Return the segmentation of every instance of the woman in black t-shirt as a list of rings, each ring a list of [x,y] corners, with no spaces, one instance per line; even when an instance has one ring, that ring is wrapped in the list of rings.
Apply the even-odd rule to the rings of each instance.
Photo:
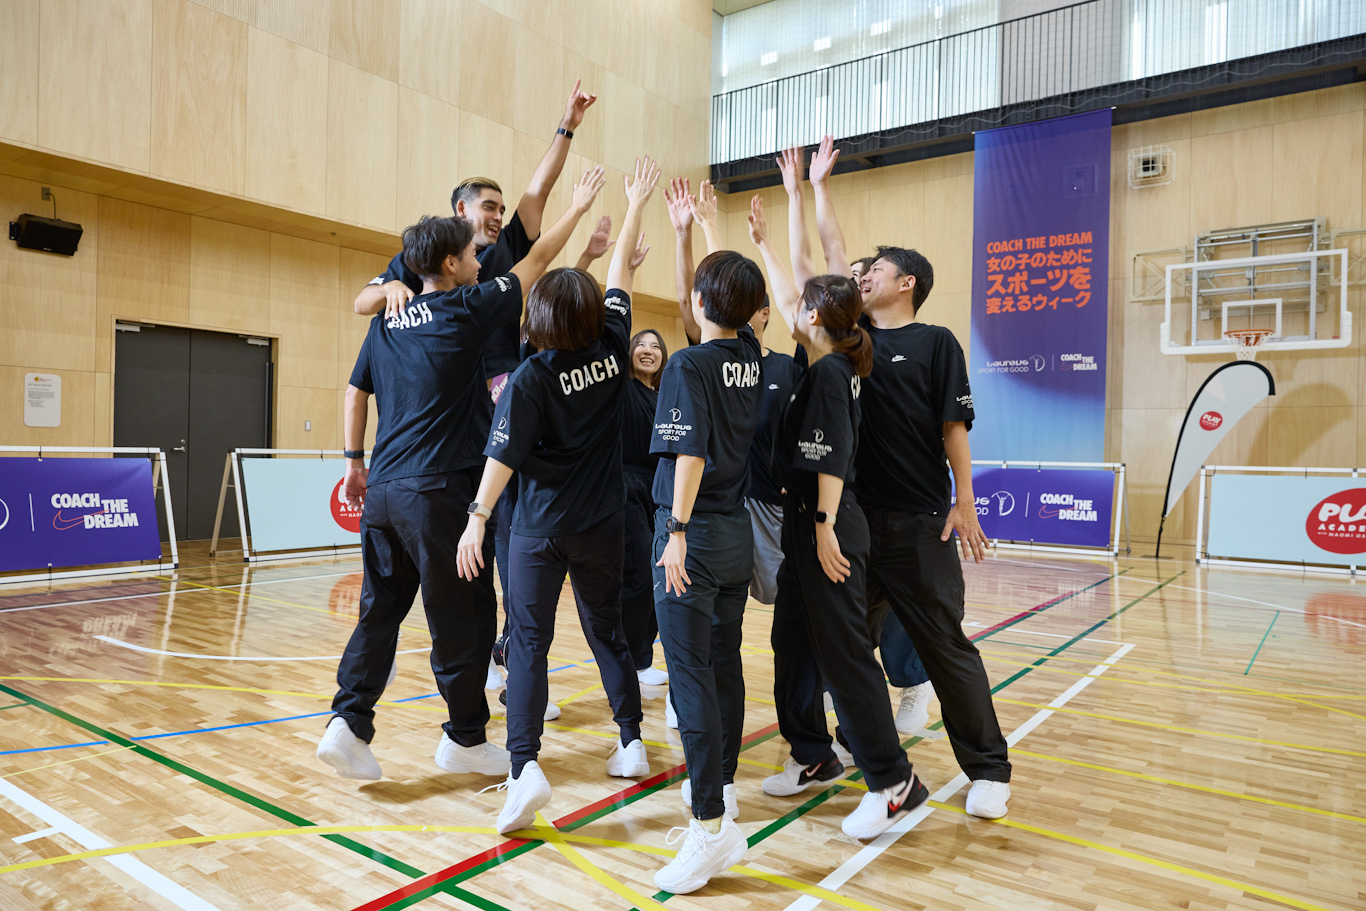
[[[784,797],[842,776],[845,769],[833,750],[822,699],[822,678],[833,694],[841,728],[868,783],[868,793],[841,826],[847,836],[864,839],[875,837],[928,798],[900,745],[883,676],[867,632],[866,573],[870,542],[867,522],[852,492],[860,417],[859,394],[873,363],[872,339],[858,323],[863,308],[859,287],[848,277],[824,274],[806,280],[800,295],[768,241],[761,203],[756,195],[751,205],[750,234],[764,256],[776,305],[806,353],[810,365],[798,381],[775,433],[771,464],[773,476],[784,489],[782,551],[771,637],[775,656],[775,697],[780,728],[793,753],[781,771],[762,782],[765,793]],[[802,258],[804,246],[794,235],[794,258]],[[801,262],[797,274],[810,274],[810,267]],[[806,231],[799,221],[789,231]]]
[[[658,630],[653,594],[652,553],[654,503],[651,488],[659,456],[650,453],[659,383],[669,356],[666,344],[658,331],[643,328],[632,337],[629,348],[632,380],[625,395],[621,427],[623,470],[626,491],[625,542],[622,595],[622,620],[628,645],[634,659],[639,683],[658,687],[668,682],[667,672],[652,666],[653,646]]]
[[[653,162],[646,158],[626,181],[627,210],[609,271],[605,299],[593,277],[577,269],[553,269],[532,288],[526,303],[525,339],[538,350],[515,370],[496,406],[485,454],[488,458],[457,557],[461,576],[473,577],[483,565],[482,544],[491,507],[515,471],[519,490],[510,541],[509,638],[506,646],[508,751],[512,755],[506,802],[496,821],[500,834],[528,827],[552,794],[538,761],[548,687],[547,655],[554,635],[556,611],[566,572],[621,736],[606,766],[609,776],[633,778],[649,775],[648,757],[640,736],[641,710],[639,686],[622,626],[621,597],[625,505],[620,427],[627,388],[632,276],[644,253],[637,248],[643,209],[660,175]]]

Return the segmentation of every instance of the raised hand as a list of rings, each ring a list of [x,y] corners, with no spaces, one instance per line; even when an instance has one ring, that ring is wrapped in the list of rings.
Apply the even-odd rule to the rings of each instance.
[[[599,220],[594,231],[590,236],[585,252],[586,256],[595,259],[600,258],[616,242],[610,239],[611,220],[610,216],[604,215]]]
[[[649,245],[644,243],[644,232],[642,231],[637,243],[636,247],[628,263],[628,267],[633,274],[643,262],[650,249]]]
[[[704,180],[696,197],[690,201],[692,214],[697,223],[705,227],[715,227],[717,220],[717,203],[714,189],[710,180]]]
[[[776,161],[781,174],[785,191],[790,195],[800,193],[800,187],[804,163],[804,151],[799,147],[792,147],[782,151]]]
[[[834,148],[832,136],[826,135],[822,139],[817,152],[812,159],[809,172],[809,179],[813,184],[822,184],[829,180],[839,156],[839,151]]]
[[[584,118],[587,108],[594,104],[597,99],[597,95],[581,92],[581,78],[575,84],[569,96],[561,126],[571,131],[577,128]]]
[[[756,193],[751,199],[750,213],[748,217],[749,233],[751,241],[757,246],[761,246],[769,240],[768,229],[764,212],[762,198]]]
[[[674,177],[665,189],[664,193],[670,219],[676,233],[683,234],[690,228],[693,220],[691,204],[690,182],[688,178]]]
[[[653,192],[658,182],[661,173],[656,163],[648,157],[636,159],[634,176],[624,176],[625,191],[628,199],[628,204],[644,204]]]
[[[579,182],[575,184],[573,191],[572,206],[580,212],[585,212],[591,207],[597,196],[605,184],[604,170],[601,165],[584,172]]]

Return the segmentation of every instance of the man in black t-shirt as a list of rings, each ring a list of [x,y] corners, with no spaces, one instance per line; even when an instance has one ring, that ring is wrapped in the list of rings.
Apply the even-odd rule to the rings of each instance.
[[[973,783],[965,804],[968,813],[990,819],[1006,815],[1011,773],[1007,745],[994,710],[990,686],[979,651],[963,632],[964,586],[961,563],[951,537],[957,533],[963,556],[981,562],[989,545],[976,516],[968,433],[975,415],[962,348],[948,329],[916,321],[933,284],[933,270],[927,259],[912,249],[883,246],[861,281],[864,311],[861,323],[874,340],[874,368],[863,384],[861,433],[854,490],[868,520],[871,542],[868,572],[870,606],[885,598],[910,635],[939,697],[946,730],[958,762]],[[829,269],[848,275],[846,253],[828,182],[838,155],[827,136],[811,162],[810,177],[816,197],[817,223]],[[951,506],[949,466],[957,491],[957,503]]]
[[[351,506],[364,506],[361,524],[364,575],[359,620],[340,663],[334,713],[316,755],[345,778],[376,780],[382,773],[368,746],[374,735],[374,707],[387,681],[401,623],[420,589],[433,639],[431,663],[449,715],[435,755],[438,766],[448,771],[501,775],[508,770],[508,752],[489,744],[484,731],[489,715],[480,680],[496,631],[496,604],[491,571],[465,581],[458,574],[456,543],[452,533],[474,496],[493,409],[482,376],[484,348],[491,336],[520,317],[523,287],[530,287],[559,252],[604,183],[599,167],[575,187],[573,206],[508,274],[479,285],[470,224],[458,218],[426,218],[403,232],[407,266],[424,277],[423,292],[397,317],[374,317],[345,394],[344,427],[347,464],[344,493]],[[363,445],[369,396],[376,396],[379,425],[370,469],[365,468]]]

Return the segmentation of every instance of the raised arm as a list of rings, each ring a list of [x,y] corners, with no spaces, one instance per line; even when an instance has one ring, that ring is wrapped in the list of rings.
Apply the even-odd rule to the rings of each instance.
[[[530,184],[518,203],[516,211],[526,231],[528,237],[535,238],[540,234],[546,202],[564,166],[569,150],[571,137],[565,133],[572,133],[582,121],[587,109],[596,101],[597,96],[580,91],[581,80],[577,80],[570,94],[559,128],[532,177]]]
[[[693,205],[688,178],[674,178],[665,190],[665,197],[671,222],[676,234],[676,259],[675,276],[676,292],[685,334],[690,344],[698,344],[701,339],[701,331],[692,313],[691,302],[694,268],[692,244]]]
[[[816,275],[804,219],[804,201],[801,186],[804,154],[800,148],[794,147],[783,151],[777,161],[788,198],[788,218],[789,242],[793,276],[797,287],[804,287],[807,280]]]
[[[594,261],[604,255],[614,242],[610,240],[611,220],[610,216],[604,215],[600,219],[583,252],[577,261],[575,268],[586,272]]]
[[[800,294],[786,268],[772,247],[764,214],[761,196],[755,194],[751,200],[751,211],[748,219],[750,239],[758,246],[765,263],[772,295],[772,304],[782,316],[790,329],[794,328],[797,308]]]
[[[727,248],[721,240],[718,223],[718,210],[715,192],[710,180],[704,180],[696,197],[690,200],[694,220],[702,229],[706,242],[708,255]]]
[[[581,217],[587,212],[605,183],[603,168],[599,166],[584,173],[580,181],[575,185],[571,205],[557,222],[537,240],[525,257],[510,270],[520,281],[524,294],[561,252]]]
[[[607,287],[620,289],[628,294],[632,291],[634,268],[631,264],[636,255],[640,239],[643,210],[654,190],[661,172],[653,160],[647,157],[636,159],[634,176],[624,177],[624,183],[628,204],[621,229],[607,275]]]
[[[829,180],[840,152],[833,147],[833,138],[827,135],[823,138],[810,166],[809,176],[814,192],[818,231],[826,260],[827,272],[845,277],[852,277],[852,271],[843,234],[834,213],[833,197],[829,187]]]

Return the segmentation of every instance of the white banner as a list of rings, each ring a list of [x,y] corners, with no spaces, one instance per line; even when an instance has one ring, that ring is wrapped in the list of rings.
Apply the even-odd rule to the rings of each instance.
[[[359,526],[361,511],[347,506],[342,498],[340,488],[347,464],[341,458],[260,458],[243,456],[241,460],[252,553],[322,547],[357,547],[360,542]]]

